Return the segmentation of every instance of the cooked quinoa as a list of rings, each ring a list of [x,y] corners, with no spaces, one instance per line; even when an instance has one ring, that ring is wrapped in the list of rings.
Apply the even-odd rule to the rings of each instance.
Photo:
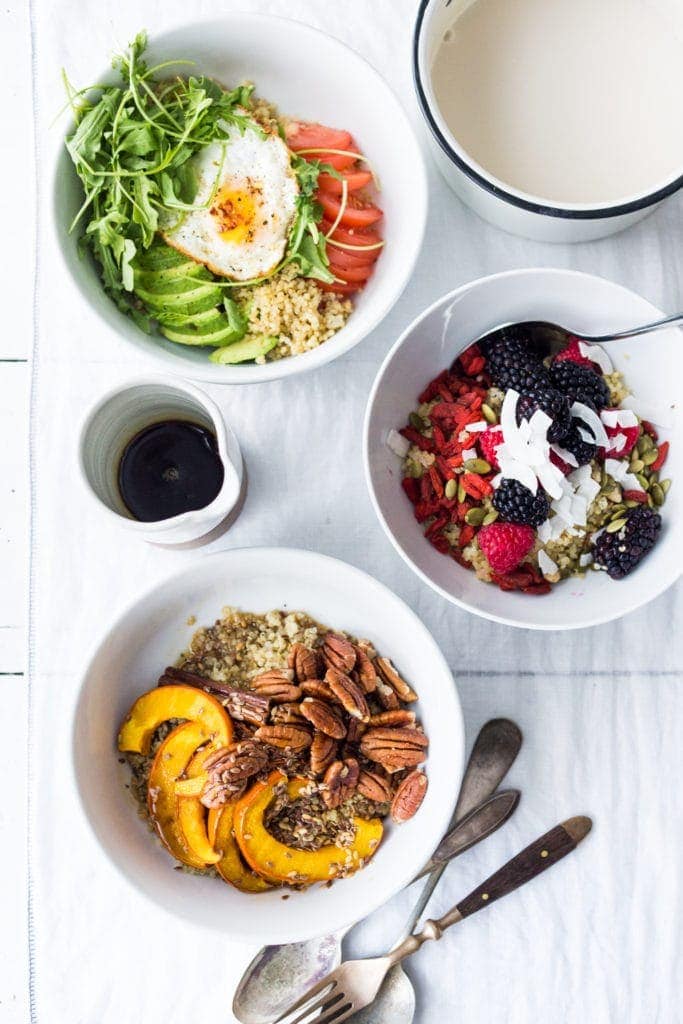
[[[333,293],[322,291],[313,279],[298,276],[295,268],[288,266],[261,285],[236,289],[234,295],[237,302],[247,308],[250,332],[278,337],[280,343],[265,356],[259,357],[256,362],[261,363],[303,353],[318,347],[344,327],[353,310],[352,302]]]

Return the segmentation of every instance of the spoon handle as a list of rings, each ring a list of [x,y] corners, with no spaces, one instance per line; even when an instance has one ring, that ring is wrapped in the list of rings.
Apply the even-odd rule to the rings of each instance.
[[[476,739],[467,764],[453,818],[452,825],[459,822],[493,795],[516,758],[522,743],[522,735],[518,726],[508,719],[500,718],[488,721],[481,729]],[[419,898],[406,924],[399,942],[412,933],[424,911],[446,867],[446,863],[440,862],[432,857],[421,874],[431,871]],[[492,828],[486,835],[491,834]]]
[[[591,818],[577,815],[552,829],[515,856],[439,919],[428,920],[420,932],[408,937],[387,955],[392,966],[415,952],[425,941],[442,938],[443,931],[522,886],[572,852],[592,827]]]
[[[642,326],[637,327],[616,333],[600,336],[588,336],[584,337],[580,336],[585,342],[603,344],[611,341],[634,337],[650,333],[675,324],[683,322],[683,313],[679,313]]]

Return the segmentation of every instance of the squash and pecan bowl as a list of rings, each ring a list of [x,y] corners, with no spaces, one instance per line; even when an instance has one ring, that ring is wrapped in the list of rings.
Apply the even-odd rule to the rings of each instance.
[[[462,717],[452,676],[431,636],[407,606],[378,582],[351,566],[310,552],[281,549],[245,549],[207,557],[141,598],[113,626],[89,663],[76,709],[73,746],[76,784],[86,816],[104,852],[139,891],[170,912],[192,922],[256,942],[293,941],[343,927],[376,908],[407,884],[428,858],[447,827],[460,783],[463,754]]]

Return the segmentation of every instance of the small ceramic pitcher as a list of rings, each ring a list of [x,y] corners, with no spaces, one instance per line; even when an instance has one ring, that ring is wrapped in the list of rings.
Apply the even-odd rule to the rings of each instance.
[[[126,382],[105,394],[87,415],[80,434],[79,455],[81,474],[86,487],[109,516],[148,542],[163,545],[179,545],[195,542],[205,537],[220,525],[236,507],[240,498],[243,475],[243,461],[237,440],[214,401],[198,388],[177,378],[150,376]],[[224,482],[216,498],[203,508],[155,522],[140,522],[133,517],[123,502],[118,485],[119,464],[125,447],[135,435],[148,426],[170,419],[186,420],[201,424],[214,433],[224,469]]]

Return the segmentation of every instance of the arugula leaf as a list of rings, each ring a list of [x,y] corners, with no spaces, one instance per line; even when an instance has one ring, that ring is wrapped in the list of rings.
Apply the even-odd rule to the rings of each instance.
[[[147,42],[146,33],[140,31],[126,51],[114,59],[113,66],[121,75],[121,84],[77,93],[65,78],[68,99],[74,115],[75,127],[65,144],[84,187],[85,200],[70,229],[85,220],[84,243],[100,265],[104,287],[119,305],[138,319],[142,316],[132,297],[133,278],[131,264],[136,253],[152,245],[161,209],[175,209],[182,214],[191,208],[198,188],[189,159],[207,144],[227,138],[231,129],[263,131],[249,115],[253,85],[243,85],[226,93],[219,84],[204,76],[164,78],[171,64],[191,63],[180,61],[149,68],[144,58]]]
[[[317,160],[309,161],[295,154],[292,159],[292,166],[298,182],[300,190],[297,200],[297,212],[288,239],[286,262],[295,264],[302,276],[309,277],[328,283],[333,283],[335,278],[329,269],[326,238],[318,229],[322,211],[315,199],[320,173],[326,173],[341,180],[341,174],[330,165]]]

